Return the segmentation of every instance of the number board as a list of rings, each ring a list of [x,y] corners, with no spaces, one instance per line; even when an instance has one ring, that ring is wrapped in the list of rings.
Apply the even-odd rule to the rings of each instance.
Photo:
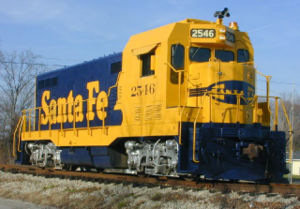
[[[191,37],[194,38],[214,38],[216,33],[215,29],[191,29]]]

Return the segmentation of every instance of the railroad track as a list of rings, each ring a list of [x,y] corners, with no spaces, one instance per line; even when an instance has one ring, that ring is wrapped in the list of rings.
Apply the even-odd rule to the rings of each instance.
[[[279,184],[275,183],[267,184],[242,183],[207,181],[199,181],[185,180],[177,178],[155,177],[147,177],[127,175],[113,174],[100,173],[92,172],[84,172],[68,171],[49,169],[44,169],[30,166],[18,165],[12,165],[0,164],[0,170],[7,172],[29,174],[48,177],[54,177],[72,179],[79,179],[92,181],[105,182],[130,183],[136,185],[161,186],[170,187],[193,189],[206,189],[219,191],[226,192],[234,191],[238,192],[257,193],[275,193],[285,195],[295,195],[300,197],[300,184]]]

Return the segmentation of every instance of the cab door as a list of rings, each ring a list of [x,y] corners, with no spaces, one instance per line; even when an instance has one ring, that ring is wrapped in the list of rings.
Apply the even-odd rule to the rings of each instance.
[[[171,56],[166,59],[170,59],[170,62],[167,63],[168,71],[167,69],[166,96],[166,106],[171,108],[174,107],[184,106],[186,104],[185,93],[186,93],[185,88],[185,82],[186,84],[185,77],[185,66],[187,66],[186,61],[186,49],[183,44],[179,43],[176,43],[171,45],[170,49],[170,53],[167,54]]]

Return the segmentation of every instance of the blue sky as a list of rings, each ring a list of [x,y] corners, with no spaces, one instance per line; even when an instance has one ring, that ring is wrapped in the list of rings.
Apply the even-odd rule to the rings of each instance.
[[[71,65],[122,50],[131,35],[137,33],[187,18],[194,18],[214,21],[213,13],[217,10],[221,10],[225,7],[229,8],[232,17],[225,19],[225,25],[232,21],[237,21],[242,31],[248,32],[255,50],[255,58],[257,69],[266,74],[272,74],[272,94],[278,94],[285,91],[290,91],[292,86],[286,83],[296,83],[296,88],[300,87],[300,58],[299,54],[300,42],[300,0],[294,0],[209,0],[154,0],[150,1],[124,0],[87,0],[83,1],[75,0],[29,0],[25,1],[17,0],[0,0],[0,50],[5,52],[30,50],[42,57],[40,61],[50,65],[58,64],[63,65]],[[258,80],[259,89],[264,89],[261,76]],[[58,67],[50,66],[51,70]]]

